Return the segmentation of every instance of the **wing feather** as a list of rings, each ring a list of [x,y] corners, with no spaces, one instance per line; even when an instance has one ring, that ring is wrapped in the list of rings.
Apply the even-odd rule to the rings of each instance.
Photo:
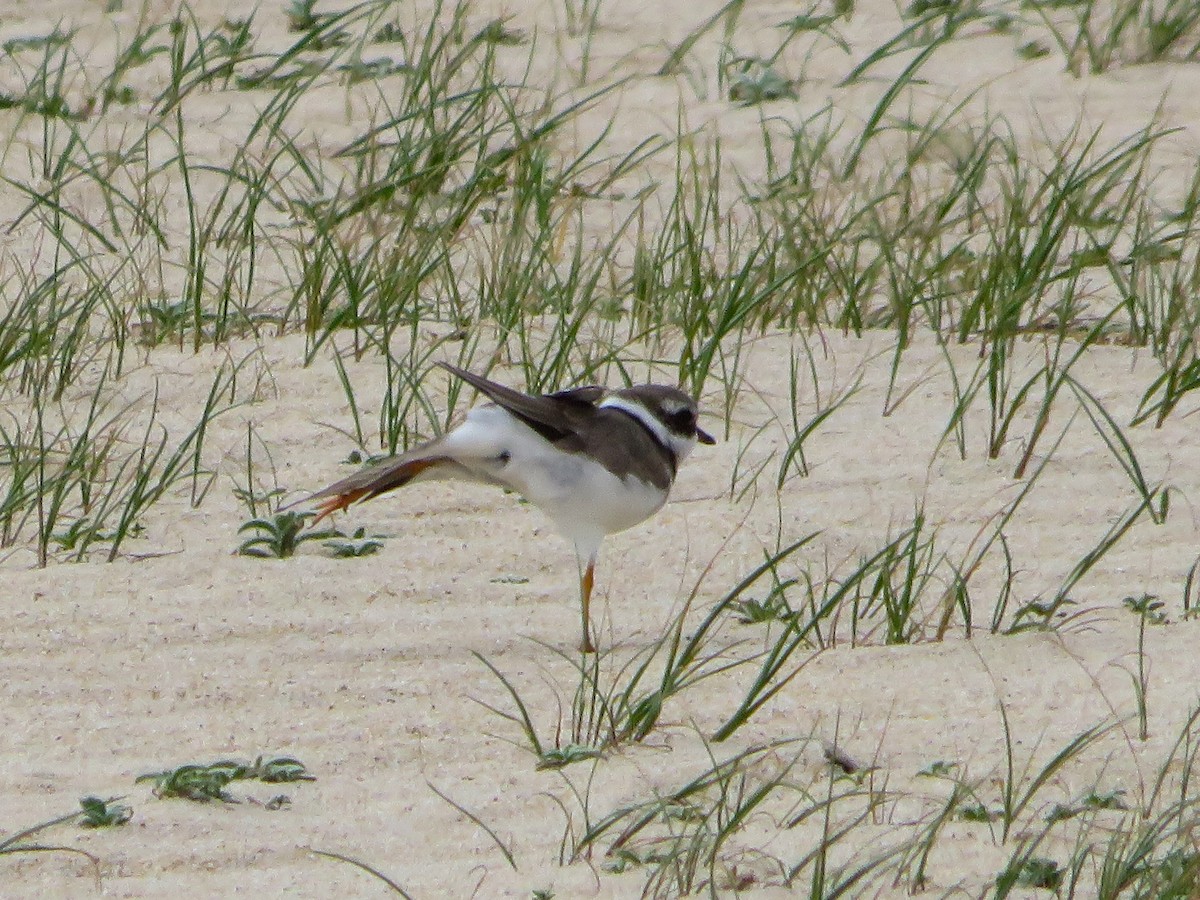
[[[570,389],[547,395],[530,396],[479,376],[451,364],[440,361],[440,366],[465,381],[489,399],[524,422],[544,437],[552,441],[577,433],[581,414],[592,410],[605,393],[605,389],[599,386],[586,386]]]

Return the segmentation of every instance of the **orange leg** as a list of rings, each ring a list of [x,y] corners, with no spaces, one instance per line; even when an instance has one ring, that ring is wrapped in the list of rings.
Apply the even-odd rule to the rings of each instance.
[[[590,559],[581,579],[582,617],[582,632],[583,636],[580,650],[584,653],[595,653],[595,648],[590,637],[590,601],[594,583],[594,573],[595,561]]]

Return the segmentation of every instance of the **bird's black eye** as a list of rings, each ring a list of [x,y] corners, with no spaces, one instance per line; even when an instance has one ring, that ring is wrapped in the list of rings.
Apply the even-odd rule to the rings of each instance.
[[[684,408],[677,411],[669,416],[669,423],[671,428],[675,433],[683,435],[689,435],[695,432],[696,422],[696,414],[692,409]]]

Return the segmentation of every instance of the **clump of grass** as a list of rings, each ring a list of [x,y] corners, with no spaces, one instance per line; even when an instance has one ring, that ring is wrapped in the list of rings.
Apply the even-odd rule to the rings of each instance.
[[[1137,671],[1129,673],[1133,686],[1138,714],[1140,741],[1147,741],[1149,736],[1148,715],[1148,701],[1149,679],[1145,646],[1145,637],[1147,625],[1163,625],[1167,623],[1167,616],[1163,609],[1165,604],[1154,595],[1144,594],[1140,597],[1125,597],[1122,603],[1129,611],[1138,616]]]
[[[52,534],[51,539],[60,551],[78,552],[88,545],[96,543],[110,543],[117,538],[116,532],[106,531],[85,515],[70,523],[64,530]],[[136,537],[144,533],[144,527],[136,521],[129,530],[129,537]]]
[[[268,559],[286,559],[292,557],[303,543],[314,541],[327,541],[332,538],[344,538],[343,534],[336,529],[328,528],[316,531],[304,531],[306,523],[317,514],[309,511],[289,511],[275,512],[271,517],[253,519],[242,524],[238,530],[239,534],[251,534],[239,546],[236,552],[240,555]]]
[[[252,519],[242,524],[238,530],[238,534],[249,533],[248,537],[240,544],[236,554],[265,559],[291,559],[303,544],[318,541],[336,558],[360,558],[373,555],[382,548],[384,535],[367,535],[365,526],[348,535],[336,528],[328,528],[312,531],[305,531],[306,523],[316,515],[312,511],[275,511],[271,516]]]
[[[731,611],[740,624],[747,625],[771,622],[787,622],[795,618],[797,612],[790,607],[784,595],[784,589],[774,589],[762,600],[748,598],[738,602],[731,607]]]
[[[120,826],[129,822],[134,812],[130,806],[115,802],[121,798],[113,798],[106,800],[93,796],[88,796],[80,800],[82,811],[80,824],[87,828],[102,828]]]
[[[521,29],[509,27],[508,23],[511,17],[498,17],[491,20],[476,33],[474,40],[501,46],[516,46],[526,43],[528,39],[526,32]]]
[[[376,534],[368,536],[365,527],[360,527],[350,535],[326,541],[322,545],[330,550],[334,558],[360,558],[373,555],[383,548],[383,535]]]
[[[1092,791],[1075,802],[1064,804],[1055,804],[1046,815],[1046,821],[1051,823],[1070,819],[1088,812],[1103,810],[1127,811],[1129,807],[1124,798],[1126,794],[1125,789],[1116,789],[1106,792]]]
[[[795,99],[796,93],[792,81],[780,74],[774,66],[762,59],[741,57],[726,62],[725,78],[728,84],[728,97],[731,101],[747,106],[751,106],[782,99]]]
[[[1065,874],[1059,863],[1047,857],[1033,856],[1022,860],[1016,869],[1005,871],[998,880],[997,896],[1007,896],[1010,880],[1014,886],[1045,890],[1057,894],[1063,883]]]
[[[750,820],[782,802],[786,809],[789,796],[803,795],[804,789],[790,777],[799,760],[799,754],[785,755],[789,741],[775,745],[753,747],[718,763],[685,783],[654,798],[622,807],[597,821],[582,836],[575,850],[576,856],[605,841],[606,868],[617,873],[634,867],[646,870],[645,897],[685,896],[703,886],[719,884],[738,855],[730,845]]]
[[[540,770],[551,770],[563,768],[574,763],[590,760],[596,760],[603,757],[603,751],[596,747],[572,744],[544,748],[537,759],[536,768]]]
[[[217,372],[198,422],[177,442],[160,422],[161,412],[157,388],[149,402],[133,402],[114,412],[110,404],[110,385],[102,377],[81,403],[68,407],[46,396],[46,385],[36,385],[27,404],[26,421],[14,418],[10,425],[0,424],[0,457],[7,461],[13,477],[0,497],[0,544],[16,544],[28,526],[35,531],[39,566],[48,566],[54,546],[68,554],[67,558],[79,562],[102,543],[109,561],[115,560],[129,539],[145,534],[141,523],[147,510],[179,485],[190,485],[193,506],[202,502],[215,476],[203,463],[208,423],[236,405],[237,366]]]
[[[728,656],[719,637],[731,611],[755,585],[767,580],[780,584],[779,566],[816,537],[811,535],[778,549],[724,594],[704,615],[700,622],[690,627],[689,615],[703,583],[703,575],[663,633],[646,648],[621,661],[612,649],[577,657],[557,650],[553,652],[569,665],[576,679],[568,712],[563,709],[550,737],[542,738],[518,687],[493,664],[479,654],[474,654],[500,682],[515,707],[515,713],[478,701],[488,709],[519,728],[540,768],[559,768],[570,763],[598,757],[609,748],[643,741],[659,727],[666,706],[674,697],[708,679],[744,663]],[[730,725],[730,734],[745,720]]]
[[[316,13],[317,0],[291,0],[285,11],[289,30],[302,35],[308,39],[305,44],[308,49],[315,51],[323,50],[343,45],[351,39],[349,32],[340,28],[330,28],[331,24],[343,17],[336,13]]]
[[[910,844],[906,842],[849,854],[853,860],[842,868],[831,863],[834,856],[844,856],[862,828],[884,816],[890,795],[884,786],[874,783],[873,768],[850,775],[834,764],[807,776],[800,761],[811,738],[756,746],[703,767],[693,778],[683,773],[670,786],[656,790],[654,796],[625,805],[604,816],[587,815],[588,824],[573,846],[575,859],[603,845],[606,872],[643,871],[645,897],[678,897],[702,891],[739,891],[758,886],[778,886],[798,890],[807,882],[812,896],[835,896],[875,879],[881,883],[895,876],[895,862]],[[769,850],[764,848],[764,825],[767,829]]]
[[[1174,59],[1193,60],[1200,51],[1200,9],[1185,0],[1166,0],[1162,2],[1147,0],[1119,0],[1113,3],[1100,3],[1090,0],[1069,4],[1052,3],[1047,0],[1034,0],[1025,5],[1046,27],[1065,58],[1067,71],[1074,75],[1106,71],[1117,66]]]
[[[260,756],[252,763],[236,760],[222,760],[206,765],[189,764],[158,772],[143,774],[137,777],[135,783],[151,782],[156,797],[185,799],[201,802],[219,801],[227,803],[239,802],[226,789],[232,782],[242,780],[256,780],[266,783],[285,783],[316,780],[300,761],[290,757],[267,758]]]
[[[152,782],[154,795],[160,798],[179,798],[199,802],[220,801],[228,803],[238,802],[225,789],[237,776],[238,767],[223,762],[210,765],[185,765],[169,770],[153,773],[147,773],[137,776],[135,783]]]
[[[989,808],[986,804],[979,802],[971,802],[960,805],[956,811],[957,817],[963,821],[978,823],[988,823],[999,820],[1003,815],[1002,811]]]

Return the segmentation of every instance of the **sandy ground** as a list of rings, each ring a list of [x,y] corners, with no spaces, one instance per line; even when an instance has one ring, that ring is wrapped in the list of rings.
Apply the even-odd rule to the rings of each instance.
[[[520,688],[545,739],[579,681],[566,661],[579,635],[573,554],[536,510],[487,487],[429,485],[351,511],[342,524],[390,535],[378,555],[337,561],[309,548],[287,562],[231,556],[245,511],[232,495],[250,422],[269,448],[279,484],[298,496],[346,473],[348,409],[327,356],[302,369],[302,340],[290,337],[194,355],[160,347],[132,372],[122,390],[134,397],[157,381],[169,421],[193,422],[214,368],[230,357],[262,376],[254,400],[214,422],[208,455],[221,474],[199,510],[176,496],[145,516],[146,532],[117,563],[56,564],[39,571],[27,549],[2,560],[6,626],[0,636],[0,811],[8,831],[70,811],[84,794],[123,795],[136,811],[128,827],[98,831],[59,828],[44,839],[94,853],[99,869],[73,856],[30,854],[5,859],[0,896],[384,897],[385,886],[350,866],[313,855],[311,849],[340,852],[378,867],[416,897],[523,897],[550,888],[560,897],[638,897],[643,874],[602,872],[603,853],[560,867],[560,843],[584,821],[682,784],[706,764],[704,740],[746,691],[748,669],[709,680],[668,703],[664,724],[648,741],[557,772],[538,771],[517,727],[486,708],[513,709],[505,690],[473,654],[481,654]],[[1140,523],[1072,592],[1074,620],[1057,632],[964,638],[959,624],[945,641],[883,647],[881,636],[816,652],[787,687],[726,744],[711,747],[718,759],[764,742],[798,739],[797,781],[823,784],[822,742],[835,741],[905,799],[884,809],[861,833],[881,839],[936,809],[940,793],[915,773],[942,759],[994,789],[1005,762],[1000,703],[1009,715],[1017,763],[1045,759],[1082,731],[1115,717],[1124,723],[1043,789],[1037,808],[1097,789],[1143,798],[1195,701],[1197,622],[1182,620],[1183,583],[1196,558],[1199,474],[1192,420],[1181,410],[1159,431],[1144,426],[1128,432],[1149,479],[1176,485],[1167,524]],[[606,542],[595,608],[610,666],[655,640],[698,582],[695,605],[702,613],[777,546],[820,532],[782,567],[783,576],[823,578],[899,532],[922,505],[939,553],[954,561],[1020,487],[1011,476],[1029,420],[997,461],[985,458],[981,417],[968,421],[968,458],[939,443],[953,404],[943,352],[920,338],[902,361],[903,404],[884,417],[891,336],[852,339],[829,333],[813,341],[822,390],[862,386],[805,446],[812,473],[774,490],[775,460],[752,488],[749,474],[779,449],[787,415],[786,361],[799,347],[784,335],[752,342],[742,398],[714,448],[699,448],[681,472],[670,503],[655,519]],[[927,69],[930,99],[978,86],[971,108],[1005,115],[1033,142],[1040,124],[1065,131],[1081,115],[1122,135],[1142,126],[1162,99],[1162,124],[1183,127],[1161,153],[1165,173],[1196,154],[1200,99],[1196,66],[1149,65],[1076,80],[1062,74],[1060,58],[1019,62],[1010,35],[963,38]],[[1015,605],[1049,594],[1135,500],[1128,480],[1085,417],[1078,415],[1010,529]],[[616,115],[613,147],[631,146],[648,130],[672,128],[680,97],[691,123],[723,134],[730,164],[754,165],[738,140],[755,116],[680,81],[640,77],[589,116],[594,127]],[[605,4],[593,48],[601,72],[647,73],[662,59],[662,40],[676,40],[717,7],[677,2]],[[236,806],[159,800],[135,776],[186,763],[263,754],[296,756],[317,780],[291,785],[235,784]],[[934,896],[960,885],[972,897],[1013,852],[979,825],[952,823],[929,863]],[[1156,365],[1126,347],[1091,350],[1079,373],[1120,422],[1127,422]],[[797,119],[830,101],[858,116],[878,97],[879,84],[834,89],[846,59],[830,50],[811,61],[801,100],[777,103],[779,115]],[[1159,594],[1171,623],[1148,630],[1149,740],[1136,741],[1133,714],[1137,628],[1122,599]],[[88,2],[2,3],[0,37],[39,32],[63,19],[105,32]],[[743,844],[793,862],[812,847],[813,831],[754,822]],[[886,4],[862,4],[844,33],[858,53],[895,33],[898,19]],[[745,42],[770,45],[773,25],[799,8],[772,2],[746,11]],[[513,25],[550,32],[554,21],[538,3],[506,2]],[[383,366],[365,360],[351,370],[372,408],[382,390]],[[989,611],[1001,581],[993,559],[976,583],[979,609]],[[491,837],[434,789],[488,825],[514,856],[511,867]],[[721,640],[763,641],[765,631],[728,624]],[[212,98],[213,115],[239,115],[236,95]],[[765,856],[739,856],[741,871],[770,873]],[[952,360],[965,373],[975,365],[976,348],[957,348]],[[343,132],[355,131],[344,109],[325,112]],[[801,391],[805,419],[817,409],[812,390]],[[262,805],[281,792],[292,801],[279,811]],[[716,388],[701,402],[715,413],[723,399]],[[780,766],[792,751],[780,750],[762,765]],[[547,70],[561,63],[547,38]],[[754,896],[787,896],[785,889],[765,887]]]

